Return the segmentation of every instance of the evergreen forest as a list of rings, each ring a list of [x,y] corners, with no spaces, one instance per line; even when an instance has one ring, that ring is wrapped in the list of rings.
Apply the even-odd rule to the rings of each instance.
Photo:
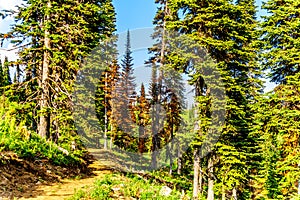
[[[147,58],[142,61],[146,67],[138,74],[134,45],[144,39],[134,37],[136,31],[128,29],[120,40],[117,28],[117,14],[113,0],[24,0],[14,10],[0,10],[0,20],[14,19],[7,32],[0,32],[0,49],[11,46],[17,53],[17,59],[12,60],[1,54],[0,67],[0,199],[180,199],[235,200],[300,199],[300,0],[265,0],[259,8],[255,0],[153,0],[157,9],[153,21],[152,44],[147,49]],[[276,87],[266,93],[265,86],[272,82]],[[118,44],[121,40],[124,51],[120,53]]]

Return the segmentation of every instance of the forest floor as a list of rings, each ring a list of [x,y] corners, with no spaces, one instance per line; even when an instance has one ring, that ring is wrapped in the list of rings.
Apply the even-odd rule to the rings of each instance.
[[[107,157],[111,157],[110,153],[106,151],[106,156],[101,159],[95,158],[97,156],[89,156],[88,163],[89,163],[88,168],[74,167],[66,168],[52,165],[47,160],[29,161],[18,158],[13,152],[1,152],[0,157],[1,157],[0,168],[0,200],[13,199],[21,199],[52,200],[50,199],[56,200],[65,199],[73,195],[79,189],[83,190],[87,187],[91,185],[97,180],[101,179],[106,175],[118,170],[116,168],[116,164],[112,163]]]
[[[88,187],[94,184],[96,180],[102,179],[107,175],[116,172],[123,172],[128,171],[132,163],[125,162],[129,159],[108,151],[96,149],[89,149],[90,154],[88,161],[89,164],[87,168],[74,167],[66,168],[52,165],[48,161],[42,160],[32,162],[18,158],[14,153],[10,152],[0,153],[2,162],[0,165],[0,200],[12,199],[35,200],[62,200],[72,196],[77,190],[88,190]]]
[[[112,173],[112,170],[106,167],[101,165],[100,161],[95,161],[88,167],[93,169],[92,173],[94,174],[88,177],[75,177],[71,179],[67,178],[68,179],[62,179],[61,181],[48,185],[42,185],[39,187],[29,195],[32,195],[30,196],[20,198],[21,200],[23,199],[34,200],[58,200],[62,199],[62,200],[72,196],[75,192],[79,190],[83,190],[88,187],[88,186],[93,185],[96,180],[104,178],[106,174]]]

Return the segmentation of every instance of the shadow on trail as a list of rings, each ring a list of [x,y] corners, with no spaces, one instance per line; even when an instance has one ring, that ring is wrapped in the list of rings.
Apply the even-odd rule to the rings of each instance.
[[[44,191],[39,189],[41,186],[45,186],[60,183],[62,179],[73,178],[79,177],[82,179],[92,177],[96,175],[93,172],[94,168],[89,168],[83,165],[79,166],[57,166],[52,164],[47,160],[34,160],[30,161],[21,159],[17,157],[14,153],[8,152],[1,152],[0,157],[0,199],[3,198],[13,199],[16,198],[35,198],[44,194]],[[92,157],[87,162],[93,162]]]
[[[106,167],[107,169],[114,170],[121,172],[137,172],[150,170],[150,164],[151,160],[144,157],[137,157],[135,153],[132,153],[132,155],[128,152],[124,152],[120,150],[112,149],[114,150],[106,150],[102,149],[88,148],[89,152],[93,155],[94,159],[98,160],[100,164],[101,163],[102,167]]]

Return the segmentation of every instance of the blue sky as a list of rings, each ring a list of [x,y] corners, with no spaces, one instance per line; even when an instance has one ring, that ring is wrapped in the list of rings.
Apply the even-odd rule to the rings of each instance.
[[[155,15],[156,9],[156,5],[154,4],[154,0],[113,0],[115,7],[117,15],[117,28],[119,33],[122,32],[127,31],[127,29],[134,29],[139,28],[152,27],[152,22]]]

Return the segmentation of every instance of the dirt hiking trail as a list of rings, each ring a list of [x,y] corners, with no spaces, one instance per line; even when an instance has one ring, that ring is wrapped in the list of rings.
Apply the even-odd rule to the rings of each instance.
[[[89,167],[93,169],[93,176],[80,178],[76,179],[77,178],[71,179],[64,179],[57,183],[55,183],[48,185],[43,185],[39,186],[36,190],[32,191],[32,194],[29,194],[25,197],[19,198],[22,200],[62,200],[72,196],[77,190],[83,189],[87,187],[87,186],[91,186],[96,180],[104,178],[106,174],[112,173],[114,171],[103,165],[98,161],[94,161]]]

